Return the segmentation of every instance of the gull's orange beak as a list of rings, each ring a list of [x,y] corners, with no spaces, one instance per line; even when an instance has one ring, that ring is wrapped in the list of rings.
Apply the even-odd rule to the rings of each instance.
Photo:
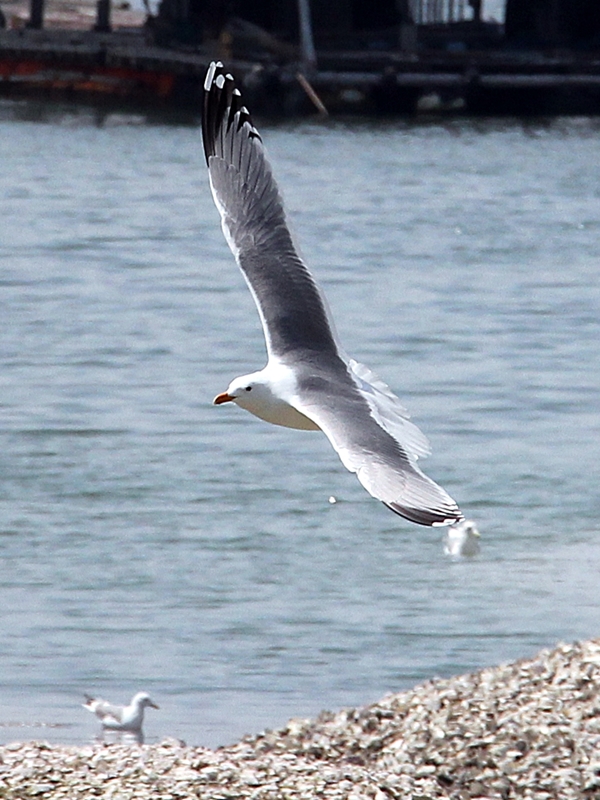
[[[224,392],[217,395],[214,399],[213,404],[218,405],[228,402],[233,401],[235,397],[233,397],[226,392]]]

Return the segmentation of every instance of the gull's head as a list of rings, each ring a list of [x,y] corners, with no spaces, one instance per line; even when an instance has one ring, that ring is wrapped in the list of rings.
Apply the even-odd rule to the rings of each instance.
[[[216,406],[228,402],[234,402],[241,407],[253,412],[258,408],[268,405],[272,397],[272,393],[271,389],[259,372],[235,378],[230,384],[226,391],[216,396],[213,402]]]
[[[160,707],[152,701],[149,695],[145,692],[138,692],[132,700],[131,705],[136,707],[141,708],[151,707],[157,709]]]
[[[233,402],[264,421],[281,426],[306,430],[319,430],[317,424],[295,408],[288,398],[294,398],[296,379],[291,371],[279,364],[274,367],[269,363],[263,370],[234,379],[226,391],[218,395],[213,402],[217,405]]]

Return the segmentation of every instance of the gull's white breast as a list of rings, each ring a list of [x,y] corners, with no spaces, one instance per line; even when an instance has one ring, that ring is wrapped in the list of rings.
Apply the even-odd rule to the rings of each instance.
[[[294,399],[297,395],[297,382],[293,369],[279,361],[272,359],[262,372],[261,377],[269,391],[245,407],[252,413],[267,422],[285,427],[306,430],[320,430],[319,426],[305,415],[296,409],[294,405]]]

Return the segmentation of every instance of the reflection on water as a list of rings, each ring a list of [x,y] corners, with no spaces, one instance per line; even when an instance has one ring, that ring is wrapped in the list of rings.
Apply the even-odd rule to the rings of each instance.
[[[99,98],[95,103],[92,97],[85,103],[77,104],[67,101],[25,98],[21,99],[9,99],[0,97],[0,122],[26,122],[52,124],[65,127],[82,126],[95,126],[100,127],[148,125],[198,125],[201,117],[189,109],[172,108],[158,104],[154,109],[146,105],[137,110],[127,101],[120,102],[118,98]]]
[[[327,708],[364,703],[434,675],[446,675],[530,653],[541,646],[597,634],[598,570],[598,376],[600,228],[597,121],[582,119],[528,123],[498,121],[288,123],[262,127],[303,253],[326,290],[347,352],[372,367],[396,390],[434,446],[425,470],[450,491],[482,533],[480,555],[455,561],[444,555],[444,532],[411,526],[368,497],[320,434],[272,428],[234,408],[214,408],[210,401],[234,376],[264,365],[264,346],[256,309],[224,243],[206,180],[197,125],[6,101],[0,103],[2,237],[0,243],[0,668],[2,740],[30,736],[15,725],[47,725],[42,735],[55,741],[89,741],[98,731],[81,706],[84,691],[126,699],[137,690],[147,690],[161,707],[146,723],[147,742],[169,736],[212,745]]]

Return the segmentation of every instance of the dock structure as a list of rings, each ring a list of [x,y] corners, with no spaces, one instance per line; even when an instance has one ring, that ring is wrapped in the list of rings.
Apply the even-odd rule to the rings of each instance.
[[[504,24],[483,19],[486,5],[479,0],[381,0],[377,3],[341,0],[236,0],[236,17],[229,14],[226,0],[161,0],[157,8],[134,13],[126,1],[112,7],[106,0],[55,0],[0,0],[6,27],[0,29],[0,93],[19,96],[27,92],[125,100],[141,104],[198,107],[204,74],[210,61],[220,57],[243,84],[253,108],[268,114],[297,114],[326,109],[331,113],[396,113],[547,114],[600,112],[600,2],[587,0],[506,0]]]

